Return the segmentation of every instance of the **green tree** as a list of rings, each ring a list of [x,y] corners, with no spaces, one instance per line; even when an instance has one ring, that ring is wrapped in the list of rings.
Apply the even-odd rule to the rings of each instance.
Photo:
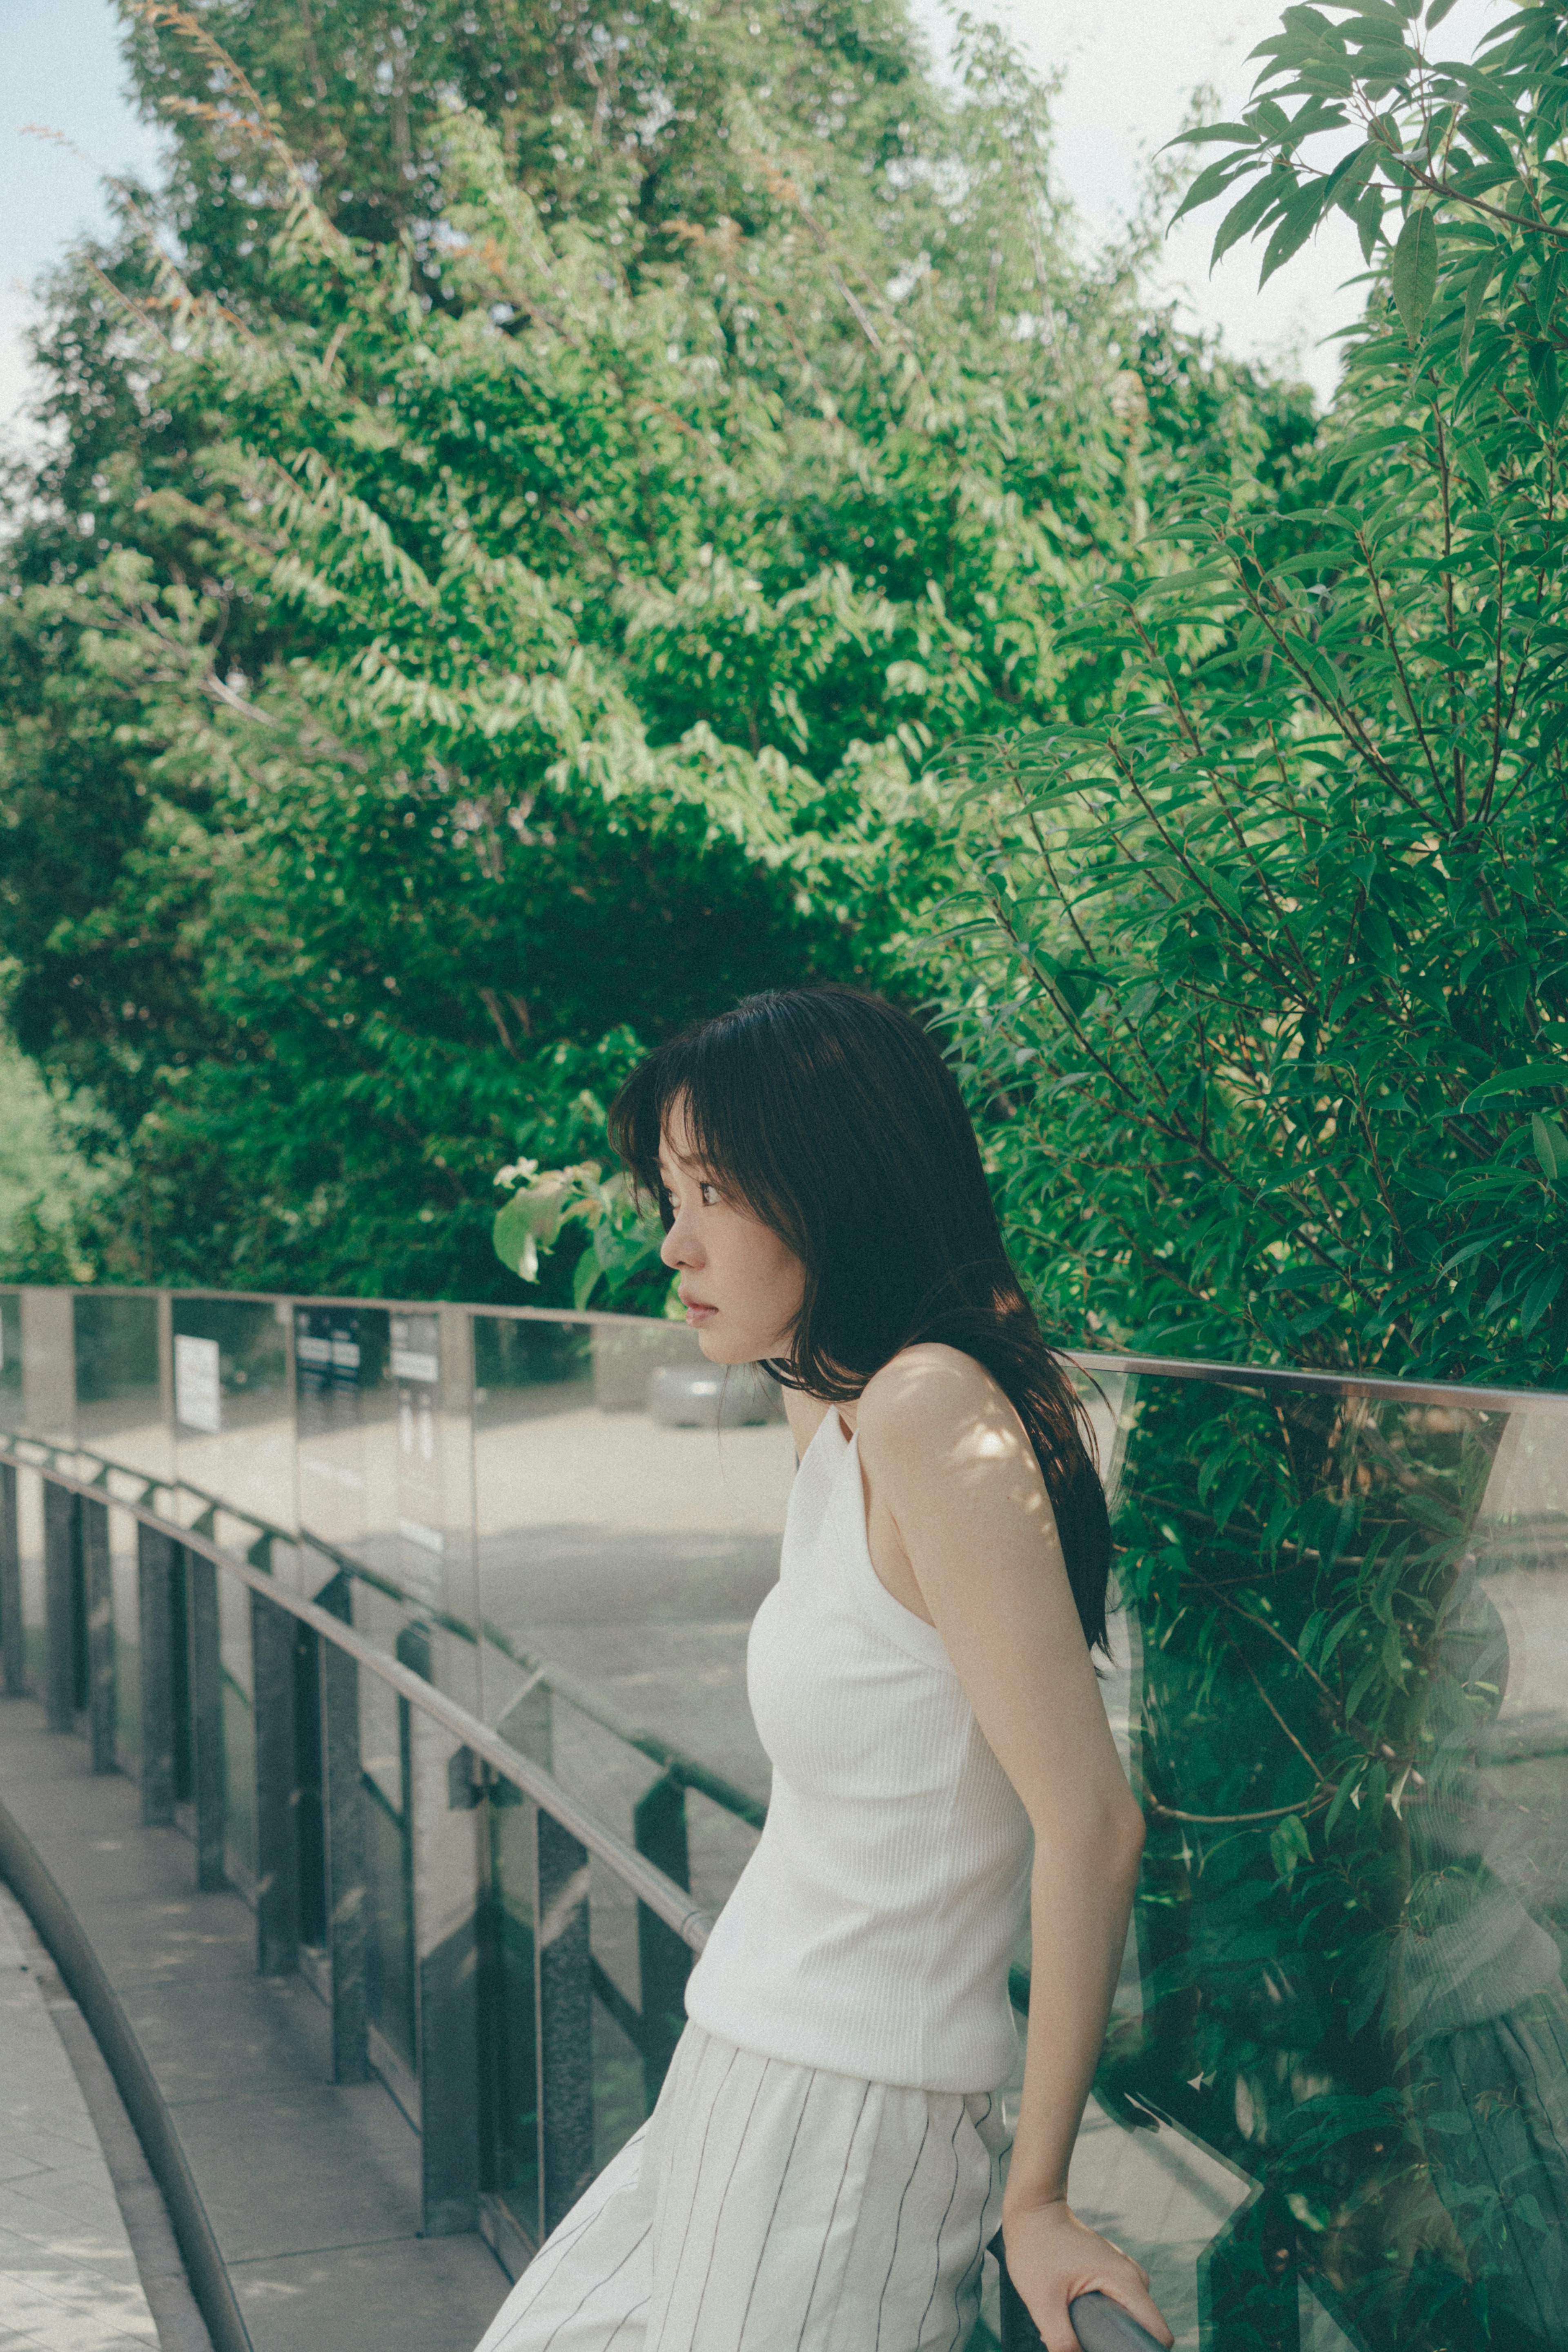
[[[203,299],[266,328],[293,294],[272,250],[291,203],[308,180],[319,212],[367,252],[394,248],[419,299],[453,310],[462,297],[443,280],[439,124],[455,92],[482,112],[544,217],[586,213],[620,249],[628,212],[642,253],[667,219],[710,224],[758,183],[752,163],[732,166],[724,100],[738,60],[798,139],[834,152],[846,192],[876,185],[876,168],[917,139],[928,92],[903,15],[866,4],[769,13],[760,46],[746,17],[652,7],[607,20],[567,10],[237,7],[192,13],[150,1],[125,8],[133,85],[174,138],[168,185],[111,191],[120,233],[56,272],[40,346],[46,457],[36,467],[12,462],[0,487],[10,526],[0,577],[0,762],[8,823],[0,834],[0,921],[19,967],[13,1012],[17,1036],[66,1084],[88,1087],[126,1136],[204,1060],[219,1066],[244,1044],[205,985],[202,940],[225,821],[201,766],[162,764],[98,652],[94,626],[59,601],[26,599],[93,575],[107,553],[139,552],[149,583],[205,596],[226,668],[253,677],[284,656],[290,614],[210,572],[211,542],[193,516],[204,456],[228,419],[185,401],[162,335]],[[176,1230],[191,1231],[182,1272],[223,1263],[232,1235],[211,1182],[196,1186],[215,1218],[210,1234],[189,1228],[187,1168],[169,1196]],[[125,1276],[161,1263],[158,1222],[105,1231],[103,1265]],[[178,276],[161,260],[157,239],[172,229],[182,252]]]
[[[1192,134],[1229,144],[1186,201],[1244,186],[1216,240],[1266,236],[1266,275],[1336,202],[1354,215],[1376,273],[1323,445],[1321,501],[1279,520],[1267,543],[1224,484],[1206,481],[1150,537],[1155,556],[1107,584],[1078,649],[1120,673],[1113,716],[1081,730],[1047,729],[953,755],[974,786],[971,925],[955,949],[948,996],[1017,1240],[1065,1325],[1183,1352],[1557,1384],[1568,1339],[1568,907],[1565,902],[1561,351],[1568,348],[1563,11],[1534,6],[1494,32],[1473,65],[1429,56],[1430,11],[1379,5],[1336,23],[1318,9],[1289,10],[1245,121]],[[1344,129],[1352,142],[1320,167],[1304,143]]]
[[[627,202],[607,218],[561,218],[517,185],[497,135],[476,109],[449,110],[442,131],[443,299],[428,297],[413,250],[346,237],[271,145],[288,203],[247,316],[163,276],[183,348],[158,350],[149,302],[126,309],[167,413],[193,422],[183,466],[140,476],[134,543],[26,588],[16,624],[24,651],[48,644],[36,716],[12,729],[15,886],[76,799],[56,751],[112,709],[128,814],[104,875],[44,892],[20,995],[26,1042],[89,1079],[101,1056],[135,1140],[147,1271],[384,1291],[491,1287],[489,1171],[503,1159],[580,1160],[599,1140],[604,1095],[642,1040],[761,982],[839,972],[917,988],[901,944],[946,886],[945,801],[919,772],[942,736],[1094,705],[1110,673],[1063,645],[1084,582],[1124,561],[1185,469],[1223,467],[1242,498],[1269,504],[1310,414],[1139,313],[1125,272],[1077,269],[1049,198],[1043,98],[993,37],[977,34],[946,172],[912,176],[873,218],[822,141],[789,142],[736,96],[729,127],[768,200],[763,226],[687,224],[678,260],[662,259]],[[145,946],[148,969],[193,971],[186,1034],[120,982]]]

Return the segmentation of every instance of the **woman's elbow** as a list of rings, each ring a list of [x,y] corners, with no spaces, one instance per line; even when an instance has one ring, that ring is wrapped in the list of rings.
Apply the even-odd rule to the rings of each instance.
[[[1130,1789],[1124,1786],[1122,1792],[1105,1806],[1094,1839],[1102,1868],[1111,1871],[1119,1882],[1136,1883],[1145,1838],[1145,1827],[1142,1810]]]
[[[1144,1815],[1134,1796],[1124,1782],[1121,1793],[1083,1810],[1072,1820],[1064,1819],[1059,1809],[1050,1822],[1035,1822],[1036,1864],[1086,1870],[1104,1884],[1108,1879],[1131,1888],[1137,1881],[1145,1836]]]

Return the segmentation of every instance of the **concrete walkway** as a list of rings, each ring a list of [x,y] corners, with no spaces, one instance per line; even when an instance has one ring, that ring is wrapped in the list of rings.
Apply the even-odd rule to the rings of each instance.
[[[0,1887],[0,2352],[157,2352],[160,2339],[92,2117],[47,1998],[31,1926],[5,1890]]]
[[[331,2084],[328,2011],[301,1979],[263,1979],[255,1971],[255,1919],[236,1894],[195,1894],[193,1849],[179,1831],[142,1827],[137,1790],[122,1776],[92,1777],[84,1743],[44,1730],[42,1710],[27,1700],[0,1699],[0,1796],[45,1863],[97,1951],[147,2057],[172,2116],[257,2352],[471,2352],[508,2290],[505,2275],[478,2235],[427,2240],[419,2237],[419,2148],[414,2134],[380,2083],[347,2087]],[[159,2344],[145,2312],[117,2336],[33,2332],[0,2303],[0,2352],[119,2352]],[[0,2299],[8,2291],[0,2253]]]

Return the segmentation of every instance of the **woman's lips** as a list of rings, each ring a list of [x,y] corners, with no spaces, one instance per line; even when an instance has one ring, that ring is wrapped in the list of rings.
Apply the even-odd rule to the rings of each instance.
[[[683,1297],[682,1302],[685,1308],[688,1325],[696,1326],[706,1322],[717,1312],[716,1308],[708,1303]]]

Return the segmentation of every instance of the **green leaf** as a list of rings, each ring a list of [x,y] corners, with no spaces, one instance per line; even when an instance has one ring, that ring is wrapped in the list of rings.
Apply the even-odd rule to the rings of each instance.
[[[1287,168],[1276,165],[1261,175],[1251,188],[1224,217],[1217,233],[1210,257],[1211,270],[1230,247],[1259,226],[1272,208],[1286,198],[1287,191],[1294,185],[1294,177]]]
[[[1496,127],[1473,111],[1464,117],[1459,127],[1460,134],[1469,144],[1487,155],[1490,162],[1511,171],[1515,165],[1515,158]]]
[[[1544,758],[1568,731],[1568,706],[1551,716],[1542,726],[1538,738],[1536,754],[1537,759]]]
[[[1345,1711],[1347,1717],[1355,1716],[1362,1700],[1376,1679],[1380,1671],[1380,1660],[1375,1659],[1364,1665],[1353,1683],[1345,1701]]]
[[[572,1201],[573,1181],[557,1177],[552,1172],[542,1180],[536,1179],[513,1194],[497,1213],[492,1227],[492,1244],[502,1263],[527,1281],[537,1280],[538,1255],[552,1248]]]
[[[1326,1675],[1328,1664],[1341,1641],[1357,1623],[1360,1614],[1359,1608],[1344,1613],[1330,1633],[1318,1663],[1319,1670]]]
[[[1211,142],[1223,138],[1242,144],[1252,144],[1256,136],[1252,127],[1245,122],[1219,122],[1202,125],[1179,133],[1166,142],[1167,146]]]
[[[1439,232],[1435,214],[1425,206],[1408,215],[1396,246],[1391,270],[1391,290],[1408,340],[1413,347],[1419,340],[1435,296],[1437,282]]]
[[[493,1247],[501,1263],[526,1281],[534,1281],[538,1276],[538,1244],[531,1217],[528,1212],[526,1195],[520,1194],[505,1203],[496,1215],[492,1227]]]
[[[1563,407],[1564,392],[1554,344],[1543,341],[1532,344],[1528,353],[1528,362],[1537,407],[1549,428],[1554,426]]]
[[[1310,186],[1288,202],[1284,214],[1265,251],[1259,279],[1260,287],[1306,242],[1319,223],[1330,192],[1325,183]]]
[[[1460,366],[1468,364],[1469,348],[1479,312],[1495,269],[1495,256],[1490,248],[1478,260],[1468,282],[1459,346]]]
[[[1469,1093],[1461,1107],[1462,1111],[1468,1112],[1499,1097],[1534,1090],[1541,1087],[1568,1085],[1568,1063],[1532,1063],[1495,1074]]]
[[[1382,151],[1376,142],[1368,142],[1345,156],[1336,167],[1329,181],[1329,201],[1353,217],[1358,202],[1377,163]]]
[[[1360,1769],[1357,1764],[1352,1763],[1342,1777],[1325,1819],[1324,1828],[1325,1836],[1331,1835],[1345,1805],[1352,1800],[1360,1780]]]
[[[1381,225],[1385,204],[1383,191],[1376,183],[1370,184],[1354,209],[1354,215],[1363,257],[1368,264],[1372,262],[1381,233]]]
[[[578,1261],[573,1276],[573,1305],[579,1311],[585,1309],[605,1270],[594,1251],[591,1248],[583,1251]]]
[[[1188,213],[1214,200],[1228,187],[1239,173],[1248,169],[1248,158],[1244,155],[1231,154],[1212,163],[1197,174],[1172,218],[1166,234]]]
[[[1546,1313],[1568,1275],[1568,1265],[1561,1264],[1547,1269],[1536,1278],[1526,1293],[1521,1307],[1521,1332],[1527,1336]]]
[[[1531,1135],[1536,1156],[1549,1182],[1555,1183],[1559,1178],[1568,1174],[1568,1137],[1557,1123],[1537,1112],[1531,1114]]]
[[[1270,1834],[1270,1853],[1278,1876],[1288,1881],[1300,1863],[1311,1859],[1311,1841],[1305,1822],[1299,1814],[1291,1814],[1276,1825]]]

